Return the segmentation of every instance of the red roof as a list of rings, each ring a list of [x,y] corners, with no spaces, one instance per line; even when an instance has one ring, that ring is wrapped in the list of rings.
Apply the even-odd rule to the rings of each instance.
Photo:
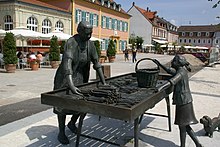
[[[54,9],[66,12],[70,12],[68,10],[60,8],[61,7],[57,7],[53,5],[47,3],[37,0],[30,0],[32,1],[28,0],[18,0],[18,1],[26,3],[40,6]]]

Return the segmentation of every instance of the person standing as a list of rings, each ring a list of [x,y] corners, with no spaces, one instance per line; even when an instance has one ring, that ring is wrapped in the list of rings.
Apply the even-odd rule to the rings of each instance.
[[[136,48],[132,48],[132,61],[134,64],[137,60],[136,57],[137,53],[137,49]]]
[[[196,147],[202,147],[202,145],[197,138],[193,130],[190,126],[190,125],[199,123],[197,119],[196,119],[193,107],[193,101],[191,93],[189,86],[189,83],[187,70],[191,72],[191,68],[189,66],[189,62],[187,62],[184,56],[179,55],[175,55],[171,63],[171,69],[168,68],[164,66],[158,61],[155,58],[154,61],[168,73],[172,75],[172,78],[169,80],[172,86],[174,86],[173,95],[173,104],[176,105],[176,109],[175,120],[174,124],[178,125],[179,126],[181,147],[185,147],[186,135],[187,132],[196,145]]]
[[[101,66],[99,62],[97,52],[93,42],[89,40],[91,37],[93,28],[88,21],[81,21],[78,25],[77,30],[78,34],[77,34],[72,37],[68,39],[64,47],[64,51],[62,59],[61,64],[57,70],[55,75],[54,82],[54,90],[57,89],[66,87],[70,89],[72,93],[82,95],[80,90],[77,87],[77,85],[88,82],[89,78],[90,70],[90,63],[93,62],[93,67],[97,72],[99,76],[100,80],[103,85],[106,85],[104,77]],[[58,140],[63,144],[69,144],[69,140],[65,134],[65,123],[66,115],[72,115],[71,119],[67,126],[74,133],[78,130],[75,124],[80,115],[80,113],[76,111],[68,110],[56,107],[54,107],[54,113],[57,114],[59,129]]]
[[[20,50],[17,54],[17,56],[19,63],[19,68],[22,69],[23,67],[24,61],[23,60],[24,56],[22,52]]]
[[[129,61],[129,52],[127,48],[124,50],[124,54],[125,62],[128,61]]]

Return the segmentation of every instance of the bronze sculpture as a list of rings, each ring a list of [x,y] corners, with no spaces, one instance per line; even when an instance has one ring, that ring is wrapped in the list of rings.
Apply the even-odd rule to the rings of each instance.
[[[204,116],[200,119],[200,123],[203,124],[205,132],[206,132],[205,135],[209,136],[211,139],[213,136],[213,132],[215,131],[216,127],[220,133],[220,112],[218,116],[219,117],[215,117],[211,119],[210,117],[205,115],[206,116]]]
[[[202,147],[201,143],[200,143],[190,125],[198,123],[198,121],[195,116],[192,101],[193,101],[189,86],[188,75],[186,70],[191,71],[190,67],[189,66],[189,62],[187,62],[184,56],[179,55],[175,55],[171,63],[172,68],[168,68],[164,66],[158,61],[155,58],[154,61],[168,73],[172,75],[172,78],[169,80],[174,89],[173,92],[173,104],[176,105],[176,112],[174,125],[175,124],[179,126],[181,147],[185,147],[186,135],[186,131],[196,145],[196,147]]]
[[[78,25],[77,30],[78,34],[75,35],[68,39],[66,43],[64,49],[65,47],[64,52],[61,64],[57,70],[54,81],[54,90],[59,88],[68,87],[71,91],[71,92],[75,94],[82,95],[80,90],[74,85],[76,85],[84,83],[87,83],[89,79],[90,67],[90,63],[92,62],[93,63],[93,67],[97,72],[99,76],[100,80],[103,85],[105,85],[105,81],[103,73],[101,68],[101,64],[98,61],[98,57],[95,46],[94,46],[93,42],[89,40],[91,38],[93,27],[86,21],[81,21]],[[76,122],[80,115],[79,112],[70,110],[62,109],[63,108],[54,107],[54,113],[56,113],[58,118],[59,129],[58,140],[63,144],[69,144],[69,140],[65,134],[65,123],[66,115],[72,115],[71,121],[67,125],[70,130],[74,133],[76,133],[77,129],[75,125]]]

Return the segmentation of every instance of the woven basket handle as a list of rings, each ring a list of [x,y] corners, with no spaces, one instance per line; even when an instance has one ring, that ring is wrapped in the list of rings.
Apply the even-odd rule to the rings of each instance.
[[[157,65],[157,69],[160,70],[159,66],[153,59],[149,58],[144,58],[140,59],[136,64],[135,67],[135,71],[139,70],[138,69],[138,65],[141,61],[146,60],[150,60],[156,64]]]

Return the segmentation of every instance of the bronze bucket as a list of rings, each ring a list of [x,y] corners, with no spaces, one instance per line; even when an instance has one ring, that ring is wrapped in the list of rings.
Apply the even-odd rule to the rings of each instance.
[[[136,74],[138,85],[139,87],[146,88],[152,88],[156,87],[157,82],[158,78],[158,77],[160,70],[159,66],[155,63],[153,59],[149,58],[142,58],[144,59],[140,59],[136,64],[135,68]],[[144,60],[150,60],[156,64],[158,66],[155,68],[151,68],[147,69],[147,68],[142,69],[138,69],[138,64]]]

